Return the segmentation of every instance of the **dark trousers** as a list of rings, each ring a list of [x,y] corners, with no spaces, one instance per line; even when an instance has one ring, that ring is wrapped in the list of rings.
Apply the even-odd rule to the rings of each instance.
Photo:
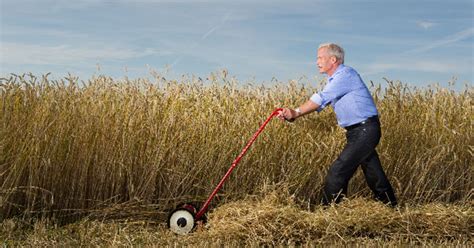
[[[380,124],[378,120],[361,125],[347,130],[346,135],[347,143],[338,158],[331,166],[326,177],[324,186],[322,204],[327,205],[333,202],[338,203],[347,192],[348,183],[358,167],[361,166],[367,182],[374,195],[374,198],[392,206],[397,204],[393,189],[384,172],[382,166],[375,148],[379,142],[381,135]]]

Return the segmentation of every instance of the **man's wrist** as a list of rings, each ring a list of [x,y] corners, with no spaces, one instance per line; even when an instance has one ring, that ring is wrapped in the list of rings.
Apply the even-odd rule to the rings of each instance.
[[[296,118],[297,117],[298,117],[302,115],[302,113],[300,109],[301,108],[296,108],[295,111],[297,114]]]

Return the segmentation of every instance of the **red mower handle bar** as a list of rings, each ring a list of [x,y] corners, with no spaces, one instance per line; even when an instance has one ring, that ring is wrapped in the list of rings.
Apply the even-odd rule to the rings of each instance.
[[[273,117],[277,116],[284,109],[280,108],[276,108],[272,113],[259,128],[248,142],[241,152],[237,157],[232,163],[231,167],[229,168],[227,172],[213,191],[204,204],[198,212],[195,217],[196,220],[199,220],[204,214],[206,212],[209,205],[211,201],[212,200],[228,178],[233,170],[237,165],[250,147],[254,142],[259,135],[264,129],[265,127]]]

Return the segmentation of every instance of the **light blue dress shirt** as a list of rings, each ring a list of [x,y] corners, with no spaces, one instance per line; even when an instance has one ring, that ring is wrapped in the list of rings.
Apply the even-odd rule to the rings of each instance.
[[[363,121],[370,117],[378,115],[378,112],[370,92],[358,73],[352,68],[341,64],[332,76],[328,78],[328,83],[321,92],[313,94],[310,99],[313,102],[321,106],[316,110],[319,112],[325,108],[329,103],[333,108],[337,118],[338,124],[343,127],[346,127]]]

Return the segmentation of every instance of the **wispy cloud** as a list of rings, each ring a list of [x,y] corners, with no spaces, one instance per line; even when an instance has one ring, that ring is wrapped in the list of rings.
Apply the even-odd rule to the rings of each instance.
[[[467,65],[460,65],[453,61],[435,61],[426,59],[422,60],[406,59],[400,59],[395,62],[387,63],[374,63],[369,65],[367,70],[366,75],[372,75],[376,74],[390,70],[418,71],[425,72],[450,73],[456,73],[461,72],[467,69]]]
[[[372,63],[366,65],[365,75],[374,75],[383,73],[390,70],[418,71],[423,72],[450,73],[461,73],[472,70],[472,57],[470,60],[462,57],[463,56],[453,56],[442,60],[429,58],[419,58],[424,53],[433,49],[453,44],[474,36],[474,28],[471,27],[463,30],[422,46],[419,46],[406,52],[395,55],[388,55],[383,58],[383,61],[379,59]],[[386,63],[385,61],[391,61],[390,63]],[[466,60],[463,62],[459,62],[462,60]]]
[[[419,53],[431,50],[440,47],[448,45],[468,38],[474,36],[474,27],[471,27],[451,35],[444,37],[444,38],[428,44],[424,46],[416,48],[408,52],[411,53]]]
[[[426,30],[431,28],[435,26],[437,23],[429,21],[417,21],[417,26],[418,26]]]
[[[21,7],[22,11],[26,13],[31,13],[47,11],[48,12],[53,12],[57,13],[66,10],[77,10],[90,8],[107,2],[107,0],[78,0],[74,1],[62,0],[43,0],[39,1],[33,0],[14,0],[16,1],[3,0],[2,4],[5,9],[8,9]]]
[[[227,21],[231,15],[232,13],[233,12],[230,12],[226,13],[218,24],[210,28],[207,32],[202,35],[199,41],[196,41],[190,45],[190,49],[191,48],[194,50],[199,44],[201,42],[208,38],[208,37],[218,29],[222,27]],[[183,55],[174,60],[175,61],[167,68],[170,69],[178,64],[182,59]]]
[[[50,38],[54,40],[63,40],[67,39],[76,40],[84,40],[92,38],[86,34],[71,31],[62,29],[55,28],[41,27],[30,27],[18,25],[8,25],[2,24],[1,34],[2,38],[2,43],[11,40],[15,40],[19,36],[29,36],[45,38]]]
[[[0,49],[0,53],[2,57],[2,64],[19,65],[64,65],[80,63],[95,63],[102,60],[124,60],[153,55],[166,54],[149,48],[143,49],[133,49],[121,47],[113,47],[109,46],[103,47],[88,47],[84,46],[76,47],[66,45],[52,46],[36,45],[30,44],[10,43],[2,43]]]

